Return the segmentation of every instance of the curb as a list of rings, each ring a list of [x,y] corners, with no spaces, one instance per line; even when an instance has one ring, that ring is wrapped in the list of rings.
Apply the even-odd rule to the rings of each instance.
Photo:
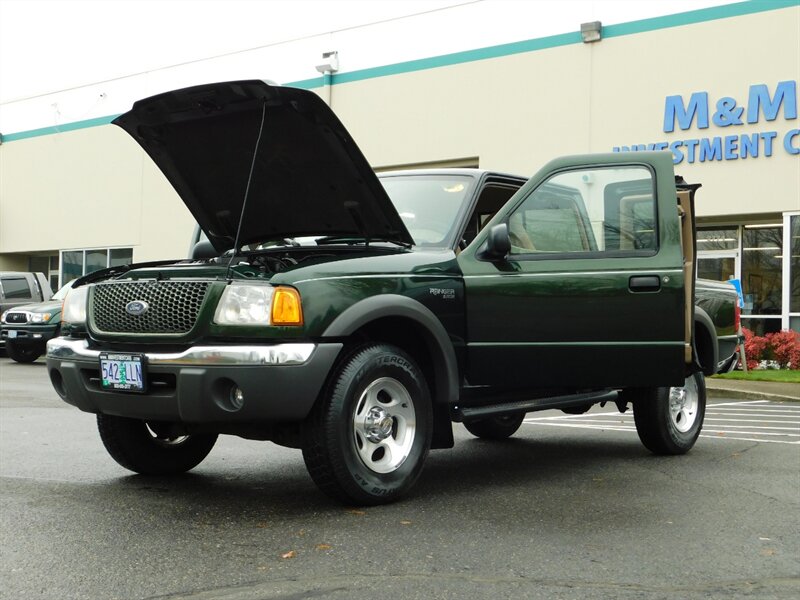
[[[748,399],[757,400],[770,400],[779,401],[800,402],[800,397],[783,395],[779,394],[751,391],[747,391],[739,389],[714,387],[716,388],[707,387],[706,392],[707,397],[720,398]]]

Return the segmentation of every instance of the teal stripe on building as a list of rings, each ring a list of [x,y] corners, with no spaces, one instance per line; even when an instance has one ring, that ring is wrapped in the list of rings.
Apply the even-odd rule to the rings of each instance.
[[[539,38],[487,47],[348,72],[332,74],[329,85],[338,85],[371,79],[449,66],[582,43],[580,33],[576,31]],[[743,2],[707,8],[602,27],[603,38],[612,38],[723,19],[800,6],[800,0],[750,0]],[[118,114],[86,120],[3,135],[2,142],[9,142],[109,124]],[[290,82],[283,85],[307,89],[323,87],[323,76]]]

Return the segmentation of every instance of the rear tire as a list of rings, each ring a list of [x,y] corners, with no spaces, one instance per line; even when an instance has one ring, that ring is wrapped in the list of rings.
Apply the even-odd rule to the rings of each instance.
[[[35,347],[22,347],[7,339],[6,344],[6,351],[9,358],[19,363],[31,363],[38,359],[42,355],[42,351]]]
[[[204,434],[180,436],[171,435],[156,424],[149,425],[145,421],[110,415],[98,414],[97,419],[99,434],[106,449],[113,459],[124,468],[145,475],[172,475],[188,471],[202,462],[212,449],[217,439],[217,434]]]
[[[340,364],[308,419],[302,456],[312,479],[325,494],[343,503],[359,505],[377,505],[393,501],[409,490],[420,475],[431,444],[433,421],[431,400],[427,385],[421,370],[409,355],[396,346],[385,344],[370,344],[355,351]]]
[[[633,399],[634,419],[638,435],[646,448],[655,454],[664,455],[677,455],[686,453],[693,447],[702,429],[706,403],[706,390],[703,372],[696,372],[687,377],[683,387],[663,387],[637,391]]]
[[[518,413],[516,414],[490,417],[478,420],[464,422],[465,428],[473,435],[481,439],[496,440],[502,440],[511,437],[520,427],[525,417],[525,413]]]

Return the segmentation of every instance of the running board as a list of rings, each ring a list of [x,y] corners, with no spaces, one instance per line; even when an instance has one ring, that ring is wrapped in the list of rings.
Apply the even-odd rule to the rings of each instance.
[[[522,412],[531,412],[540,410],[565,408],[573,406],[579,406],[604,402],[613,402],[617,400],[619,395],[615,389],[593,392],[550,397],[473,407],[454,407],[453,421],[458,422],[496,416],[500,416]]]

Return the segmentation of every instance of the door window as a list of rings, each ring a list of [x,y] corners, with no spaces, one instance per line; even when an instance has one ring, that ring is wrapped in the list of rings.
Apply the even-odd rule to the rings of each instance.
[[[625,167],[578,170],[560,173],[550,178],[531,193],[509,218],[508,224],[512,255],[528,255],[535,257],[580,253],[652,255],[657,249],[656,214],[652,172],[643,167]]]

